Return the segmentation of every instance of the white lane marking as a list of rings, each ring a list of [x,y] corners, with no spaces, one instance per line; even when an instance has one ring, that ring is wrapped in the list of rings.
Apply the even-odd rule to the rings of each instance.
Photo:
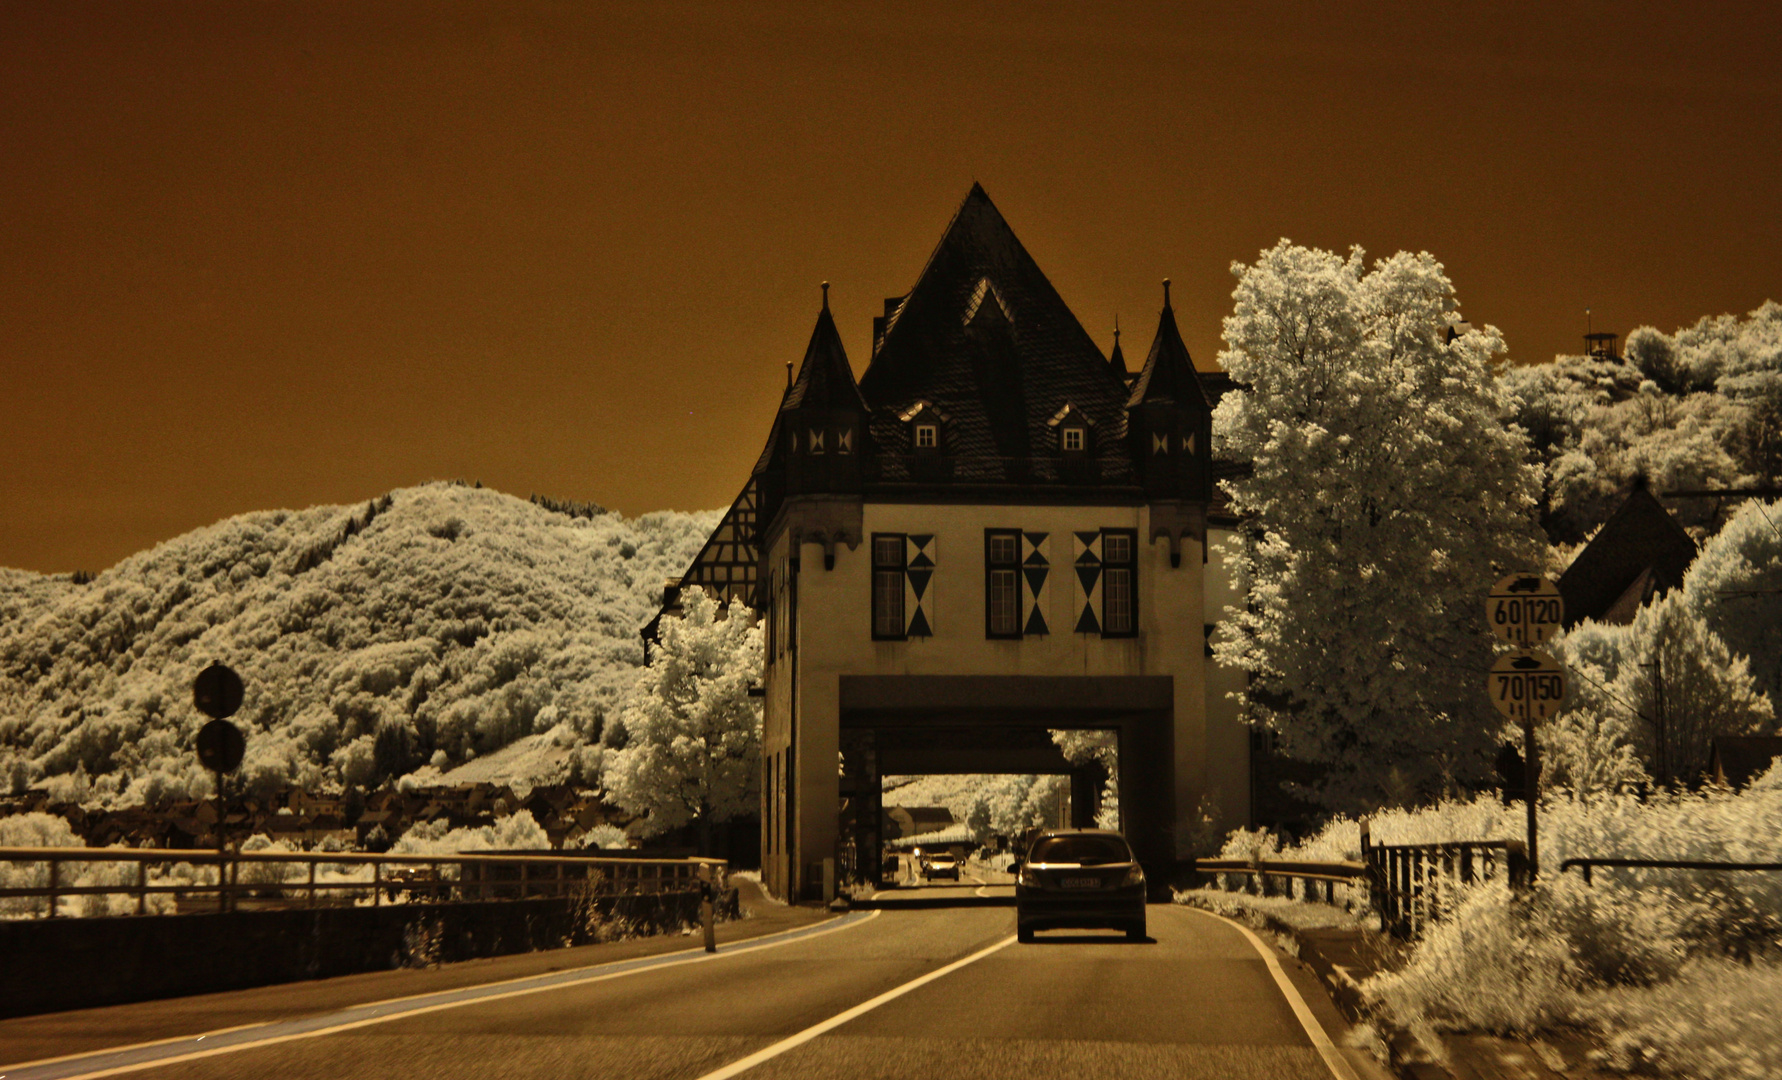
[[[615,961],[585,969],[597,973],[579,978],[567,978],[503,992],[460,998],[390,1012],[319,1028],[302,1030],[175,1055],[160,1056],[80,1073],[43,1073],[58,1080],[92,1080],[355,1029],[445,1010],[616,979],[633,974],[724,958],[808,940],[870,921],[881,913],[875,910],[858,919],[844,918],[817,929],[798,928],[731,946],[720,952],[708,954],[700,947],[626,961]],[[12,1074],[60,1062],[109,1056],[185,1041],[198,1042],[226,1031],[237,1031],[261,1025],[244,1025],[199,1035],[113,1047],[77,1055],[0,1066],[0,1080]],[[377,1009],[419,999],[539,980],[541,976],[524,977],[377,1001],[335,1010],[341,1012]],[[617,965],[633,965],[617,971],[601,971]],[[286,1026],[291,1021],[275,1021],[264,1026]]]
[[[1185,905],[1171,905],[1226,923],[1241,932],[1261,956],[1279,988],[1314,1047],[1337,1080],[1359,1080],[1358,1076],[1334,1045],[1280,965],[1273,951],[1259,937],[1243,924],[1208,911]]]
[[[1017,939],[1012,936],[965,957],[903,984],[739,1060],[701,1076],[696,1080],[726,1080],[797,1047],[913,990],[994,953],[1014,943]]]

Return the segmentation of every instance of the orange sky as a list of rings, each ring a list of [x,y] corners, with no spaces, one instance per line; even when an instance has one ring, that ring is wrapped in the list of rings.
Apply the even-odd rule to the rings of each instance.
[[[1661,5],[1685,14],[1629,15],[1625,4],[1482,5],[1444,16],[1439,5],[1241,5],[1210,15],[1177,3],[760,5],[725,3],[0,3],[0,566],[93,571],[182,531],[240,511],[359,500],[427,479],[464,477],[504,491],[597,501],[626,512],[727,505],[760,448],[790,360],[802,355],[824,279],[858,373],[881,298],[905,292],[971,181],[980,181],[1104,350],[1117,313],[1142,356],[1166,276],[1195,359],[1212,367],[1232,286],[1228,266],[1283,237],[1327,248],[1428,249],[1444,261],[1471,318],[1497,324],[1524,361],[1576,348],[1590,306],[1598,327],[1677,326],[1782,296],[1782,80],[1774,6]]]

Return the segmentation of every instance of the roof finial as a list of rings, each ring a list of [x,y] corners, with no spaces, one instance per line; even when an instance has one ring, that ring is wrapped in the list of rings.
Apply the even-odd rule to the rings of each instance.
[[[789,360],[786,363],[787,387],[788,391],[792,386],[794,381],[793,368],[793,362]]]
[[[1170,291],[1171,282],[1169,278],[1165,278],[1162,283],[1164,291],[1164,305],[1165,309],[1171,308]]]
[[[824,310],[828,310],[828,300],[829,282],[825,280],[821,282],[822,296],[822,305]]]
[[[1113,331],[1116,347],[1117,345],[1121,334],[1118,324],[1118,316],[1116,312],[1114,319],[1114,331]]]

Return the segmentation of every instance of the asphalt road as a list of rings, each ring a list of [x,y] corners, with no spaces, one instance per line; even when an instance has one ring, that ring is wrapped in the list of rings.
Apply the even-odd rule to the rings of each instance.
[[[992,896],[971,906],[888,908],[724,948],[714,957],[687,952],[551,974],[559,985],[506,984],[491,990],[457,989],[451,995],[484,994],[482,1000],[421,999],[430,1010],[388,1017],[362,1007],[213,1037],[259,1044],[128,1071],[147,1078],[289,1077],[304,1080],[597,1077],[601,1080],[723,1080],[728,1074],[763,1080],[780,1078],[1055,1077],[1073,1080],[1138,1077],[1318,1080],[1356,1075],[1328,1065],[1263,957],[1240,929],[1206,914],[1170,905],[1152,906],[1149,943],[1130,943],[1114,932],[1054,932],[1027,946],[1013,943],[1014,911],[993,899],[1008,889],[967,882],[898,891],[886,901]],[[1322,1030],[1336,1034],[1342,1024],[1315,982],[1289,962],[1277,961]],[[21,1070],[0,1066],[0,1077],[119,1075],[97,1061],[79,1059]],[[205,1053],[201,1042],[188,1038],[155,1053]]]

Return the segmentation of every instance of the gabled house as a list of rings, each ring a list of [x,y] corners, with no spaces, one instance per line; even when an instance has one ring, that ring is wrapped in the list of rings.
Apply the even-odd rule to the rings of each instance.
[[[1629,624],[1640,607],[1680,584],[1697,551],[1695,542],[1644,484],[1640,483],[1575,557],[1556,583],[1565,605],[1565,624],[1568,628],[1587,619],[1614,624]]]

